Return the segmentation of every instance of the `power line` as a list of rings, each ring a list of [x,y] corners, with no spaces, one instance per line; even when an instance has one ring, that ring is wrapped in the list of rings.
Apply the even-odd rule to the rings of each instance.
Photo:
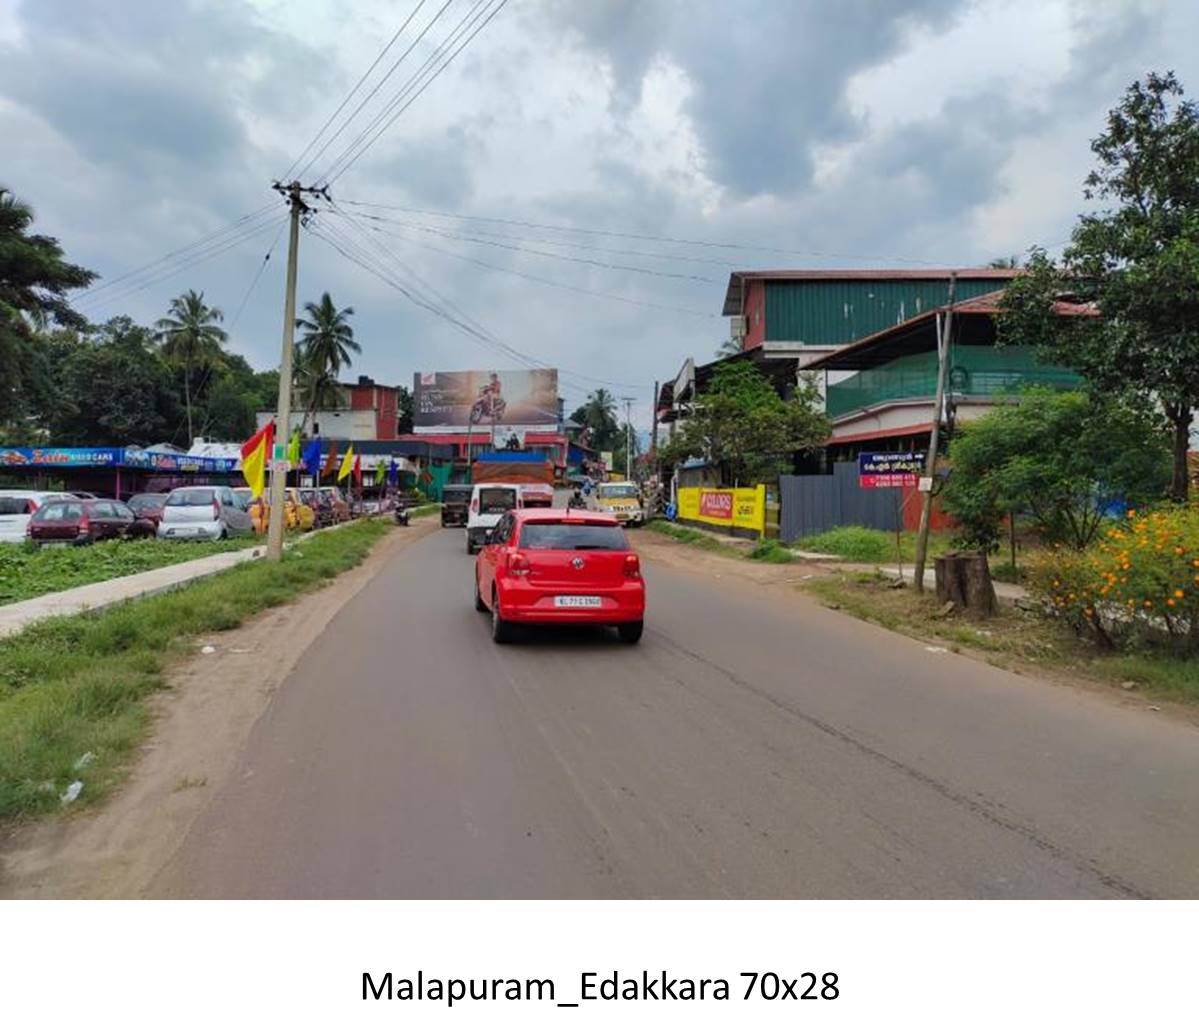
[[[357,134],[337,155],[320,179],[327,181],[327,177],[364,142],[403,101],[411,92],[417,82],[427,73],[451,44],[457,40],[489,0],[474,0],[473,4],[446,36],[433,49],[420,65],[391,95],[385,104]]]
[[[396,234],[401,239],[417,247],[444,255],[479,267],[514,276],[537,283],[589,296],[607,299],[641,307],[673,312],[706,319],[714,319],[717,315],[709,312],[663,303],[658,303],[557,281],[512,268],[501,266],[428,243]],[[346,216],[344,212],[334,209],[335,214]],[[376,227],[376,233],[383,231]]]
[[[534,249],[469,235],[458,234],[440,229],[409,224],[370,214],[361,214],[362,218],[389,225],[403,226],[450,239],[487,245],[493,247],[618,271],[625,271],[666,278],[716,283],[713,278],[695,274],[677,273],[618,263],[609,263],[597,260]]]
[[[316,134],[280,179],[281,182],[288,182],[291,172],[304,158],[337,117],[345,108],[353,97],[401,35],[408,25],[423,6],[426,0],[418,0],[417,5],[400,26],[369,67],[355,84],[338,107],[329,117]],[[326,143],[325,147],[335,139],[336,134]],[[347,125],[354,116],[353,113],[346,121]],[[320,151],[314,158],[319,157]],[[391,71],[394,71],[394,64]],[[385,76],[383,81],[387,81]]]
[[[222,236],[230,233],[259,218],[269,210],[274,207],[274,203],[270,203],[188,244],[165,254],[151,261],[95,286],[83,290],[74,294],[72,300],[77,301],[97,295],[152,268],[207,244]]]
[[[161,270],[155,270],[134,282],[125,286],[114,294],[85,300],[81,308],[94,311],[100,307],[110,307],[150,287],[218,256],[258,236],[264,231],[275,227],[275,219],[271,219],[246,228],[235,237],[213,243],[205,249],[184,258]]]
[[[938,267],[955,265],[908,257],[839,253],[815,250],[786,249],[769,246],[682,238],[633,232],[545,223],[508,218],[445,212],[398,205],[367,202],[362,200],[339,198],[339,204],[396,211],[453,220],[492,223],[578,234],[739,251],[810,257],[896,262]]]
[[[336,235],[337,242],[328,237],[323,238],[342,254],[400,292],[416,304],[435,313],[467,334],[498,349],[519,362],[540,366],[553,367],[557,365],[513,348],[451,302],[441,297],[447,305],[458,311],[462,319],[454,317],[441,308],[415,296],[409,288],[398,283],[388,274],[382,271],[368,258],[364,260],[366,246],[373,245],[365,229],[351,220],[350,224],[358,229],[362,239],[351,244],[343,236],[324,224],[320,229]],[[569,379],[561,378],[561,374],[573,375],[593,384],[605,384],[620,387],[644,388],[644,386],[601,379],[567,368],[558,367],[561,381],[569,385]],[[406,268],[401,260],[387,249],[386,256],[401,267]],[[572,385],[576,390],[587,391],[586,385]],[[320,237],[320,230],[310,228]]]
[[[286,220],[282,221],[276,234],[242,299],[229,326],[229,334],[234,330],[250,297],[258,283],[276,247],[286,225]]]
[[[391,77],[408,56],[423,39],[454,0],[446,0],[443,4],[409,45],[390,67],[387,72],[344,121],[338,129],[307,162],[297,175],[297,178],[305,173],[349,126],[358,115]],[[409,22],[426,0],[422,0],[408,20]]]
[[[445,70],[454,60],[492,20],[506,4],[508,0],[500,0],[496,4],[438,68],[434,70],[394,114],[390,115],[377,132],[337,169],[323,177],[324,186],[327,186],[343,175],[368,151],[379,138],[419,97]]]

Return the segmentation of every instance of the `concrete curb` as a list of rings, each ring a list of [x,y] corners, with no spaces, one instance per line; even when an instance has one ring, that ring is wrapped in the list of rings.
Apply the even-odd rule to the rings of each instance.
[[[100,611],[118,604],[149,597],[186,586],[196,581],[265,556],[266,548],[264,543],[243,550],[231,551],[44,595],[0,607],[0,639],[17,633],[35,623],[48,618]],[[326,530],[310,531],[285,542],[286,550]],[[352,523],[346,522],[329,528],[341,528]]]

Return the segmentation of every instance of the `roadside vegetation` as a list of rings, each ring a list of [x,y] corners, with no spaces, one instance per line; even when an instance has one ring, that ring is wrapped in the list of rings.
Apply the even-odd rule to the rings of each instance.
[[[1167,700],[1192,705],[1199,704],[1199,658],[1180,656],[1143,645],[1124,653],[1105,651],[1073,634],[1066,626],[1044,621],[1046,616],[1034,607],[1027,610],[1003,604],[995,616],[982,620],[947,613],[932,594],[918,596],[905,589],[893,589],[890,579],[875,573],[845,572],[803,582],[803,589],[820,597],[824,602],[857,617],[907,635],[933,642],[955,652],[966,651],[1002,668],[1025,671],[1030,667],[1063,673]]]
[[[93,615],[48,620],[0,642],[0,819],[11,819],[51,811],[72,798],[71,788],[80,781],[76,801],[92,801],[113,787],[148,725],[147,698],[165,687],[167,666],[193,648],[197,636],[237,627],[247,619],[316,588],[362,561],[373,544],[394,526],[389,520],[366,520],[320,534],[288,551],[280,564],[250,563],[165,595],[121,605]]]
[[[896,538],[894,533],[860,526],[840,526],[802,538],[792,545],[798,549],[809,552],[833,555],[850,562],[892,564],[896,562]],[[912,562],[915,553],[916,533],[904,530],[900,534],[900,551],[904,562]],[[929,536],[929,555],[950,549],[952,540],[951,533],[935,532]]]
[[[230,550],[237,550],[253,546],[255,541],[248,539],[232,539],[214,542],[172,542],[154,539],[130,540],[105,540],[83,548],[42,549],[22,544],[0,544],[0,606],[92,583],[134,574]]]

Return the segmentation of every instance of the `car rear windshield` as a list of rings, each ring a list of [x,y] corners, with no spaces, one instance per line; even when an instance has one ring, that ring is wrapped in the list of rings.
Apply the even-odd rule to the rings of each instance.
[[[442,491],[443,502],[464,502],[468,500],[472,489],[468,486],[461,487],[451,486],[445,486]]]
[[[76,520],[82,517],[84,508],[82,503],[53,503],[44,505],[35,515],[34,519],[38,521],[53,521]]]
[[[516,507],[516,490],[508,488],[479,489],[479,497],[480,513],[485,514],[501,514]]]
[[[140,494],[130,498],[128,502],[128,506],[135,511],[142,508],[153,508],[161,506],[166,496],[159,494]]]
[[[30,499],[21,497],[0,497],[0,515],[10,515],[23,514],[27,513]]]
[[[211,505],[214,501],[214,489],[187,489],[171,491],[165,502],[165,506],[179,507],[184,506],[198,506]]]
[[[629,549],[627,538],[622,528],[610,524],[531,522],[523,526],[519,545],[526,549],[623,551]]]

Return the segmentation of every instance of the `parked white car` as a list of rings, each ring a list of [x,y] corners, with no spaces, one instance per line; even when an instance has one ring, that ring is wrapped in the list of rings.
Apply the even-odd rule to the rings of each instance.
[[[466,545],[468,554],[475,554],[485,542],[488,533],[506,512],[517,508],[521,485],[509,483],[478,483],[473,486],[467,517],[466,534]]]
[[[45,503],[60,500],[76,500],[74,496],[60,492],[21,490],[0,490],[0,543],[20,543],[25,541],[31,516]]]
[[[173,540],[196,539],[220,540],[230,536],[249,534],[253,531],[252,517],[240,504],[231,488],[226,486],[188,486],[172,490],[164,503],[162,519],[157,528],[157,538]]]

